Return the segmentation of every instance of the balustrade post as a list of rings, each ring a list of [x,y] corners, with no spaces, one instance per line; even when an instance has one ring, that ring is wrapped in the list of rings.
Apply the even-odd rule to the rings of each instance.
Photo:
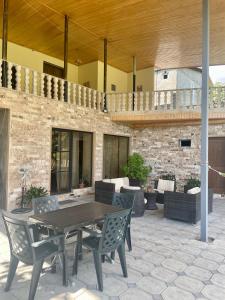
[[[7,77],[7,88],[11,89],[12,87],[12,66],[13,66],[11,62],[8,62]]]
[[[34,95],[37,95],[37,71],[33,71],[33,76],[32,80],[33,78],[32,83],[32,91]]]
[[[131,113],[133,106],[133,95],[134,94],[130,93],[128,95],[128,111],[130,111]]]
[[[30,83],[29,71],[30,73],[29,68],[25,68],[25,93],[29,94],[30,86],[29,87]]]
[[[73,103],[76,107],[76,84],[72,84],[72,95]]]
[[[45,75],[44,73],[41,73],[41,97],[45,97],[44,89],[44,85]]]
[[[144,97],[143,96],[143,92],[140,92],[139,95],[139,110],[142,111],[143,111],[143,103]]]
[[[64,80],[61,79],[60,82],[60,101],[64,101]]]
[[[17,91],[21,91],[21,66],[19,65],[14,66],[16,67],[16,89]]]
[[[97,101],[96,97],[97,95],[97,91],[95,90],[93,90],[93,107],[95,111],[97,108],[97,102],[95,101]]]
[[[66,81],[67,85],[66,83],[67,87],[67,102],[70,103],[71,103],[71,97],[70,99],[71,95],[71,83],[68,81]]]
[[[50,100],[51,96],[51,78],[53,78],[49,75],[47,75],[47,98],[49,98]]]
[[[56,77],[53,78],[54,87],[54,91],[53,95],[55,96],[53,96],[54,100],[58,100],[59,96],[58,98],[58,78]]]
[[[78,85],[78,106],[81,106],[81,87],[82,86]]]

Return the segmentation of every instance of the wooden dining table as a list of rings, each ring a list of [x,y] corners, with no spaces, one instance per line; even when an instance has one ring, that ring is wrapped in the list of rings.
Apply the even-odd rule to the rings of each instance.
[[[57,233],[63,233],[64,239],[61,239],[63,250],[63,285],[68,287],[68,259],[65,244],[66,235],[70,232],[74,230],[78,230],[78,235],[81,234],[82,236],[82,228],[86,226],[93,225],[103,220],[106,214],[117,212],[121,210],[121,208],[116,207],[97,202],[91,202],[89,203],[81,204],[68,207],[45,213],[33,215],[29,217],[30,221],[41,224],[53,230]]]

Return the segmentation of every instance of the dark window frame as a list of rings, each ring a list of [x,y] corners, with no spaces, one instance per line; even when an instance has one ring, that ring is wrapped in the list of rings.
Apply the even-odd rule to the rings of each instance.
[[[91,138],[91,160],[90,179],[91,177],[90,183],[90,187],[94,186],[93,185],[93,152],[94,154],[93,147],[93,136],[94,136],[93,132],[67,129],[53,127],[52,129],[52,133],[51,137],[53,137],[53,133],[54,131],[63,132],[69,133],[69,147],[68,151],[66,151],[55,151],[60,153],[60,167],[61,165],[61,153],[64,152],[69,152],[69,169],[68,174],[69,176],[68,189],[67,191],[53,192],[52,189],[52,171],[51,173],[50,188],[51,186],[50,194],[53,195],[57,195],[61,194],[70,193],[73,188],[72,183],[72,166],[73,162],[72,158],[73,154],[73,133],[86,133],[90,134]],[[51,161],[52,159],[53,149],[53,145],[51,142]],[[61,150],[61,138],[60,140],[60,150]],[[61,170],[59,173],[63,173]],[[68,173],[66,172],[64,172],[64,173]]]
[[[64,68],[60,66],[54,64],[46,61],[43,61],[43,73],[53,76],[63,79],[64,79]],[[56,69],[61,72],[62,72],[62,76],[58,76],[51,74],[50,75],[47,71],[46,73],[45,67],[46,67],[49,66]]]

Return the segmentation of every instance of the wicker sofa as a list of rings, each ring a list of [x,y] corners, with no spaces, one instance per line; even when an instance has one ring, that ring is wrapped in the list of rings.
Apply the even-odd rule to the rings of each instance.
[[[200,193],[195,194],[191,194],[179,192],[168,192],[168,191],[164,193],[164,217],[168,218],[169,219],[173,219],[196,224],[200,219],[201,208],[200,197]],[[208,211],[210,214],[213,210],[213,190],[209,188],[208,201]]]
[[[144,201],[144,193],[141,189],[140,187],[135,187],[129,186],[129,179],[126,177],[123,178],[105,179],[101,181],[96,181],[95,184],[95,201],[107,204],[112,204],[112,202],[113,196],[115,192],[124,192],[122,193],[128,192],[134,194],[134,203],[133,212],[132,216],[139,217],[143,216],[145,208]]]

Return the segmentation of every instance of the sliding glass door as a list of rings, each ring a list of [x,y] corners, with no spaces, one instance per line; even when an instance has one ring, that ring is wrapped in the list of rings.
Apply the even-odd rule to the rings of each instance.
[[[127,137],[116,136],[110,135],[104,135],[104,147],[103,168],[103,178],[116,178],[121,177],[123,176],[122,167],[127,163],[129,151],[129,138]]]
[[[52,158],[51,181],[51,193],[57,193],[70,192],[72,188],[79,188],[88,187],[92,185],[92,133],[72,131],[68,130],[57,129],[53,129],[52,136]]]

